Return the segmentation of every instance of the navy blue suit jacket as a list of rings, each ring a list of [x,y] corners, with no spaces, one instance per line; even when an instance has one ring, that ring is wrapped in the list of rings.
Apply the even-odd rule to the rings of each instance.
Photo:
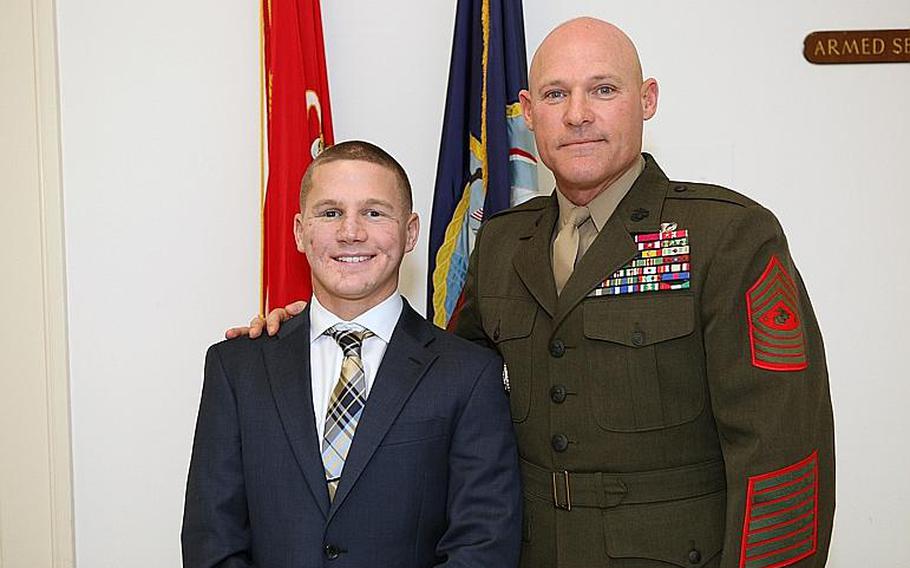
[[[492,568],[509,568],[517,566],[521,533],[521,486],[513,431],[502,383],[502,362],[496,354],[435,328],[406,304],[377,374],[347,458],[334,502],[329,502],[312,404],[309,353],[309,316],[308,311],[284,325],[277,337],[226,341],[212,346],[207,353],[204,383],[188,480],[182,535],[184,567],[191,568],[226,567],[290,568],[333,567],[422,568],[432,566]]]

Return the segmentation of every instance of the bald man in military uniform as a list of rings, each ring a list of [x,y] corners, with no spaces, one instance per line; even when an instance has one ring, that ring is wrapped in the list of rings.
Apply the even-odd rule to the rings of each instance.
[[[597,19],[579,18],[557,27],[542,43],[531,64],[529,90],[521,93],[522,108],[544,163],[553,171],[558,190],[488,219],[477,235],[457,334],[498,349],[505,361],[504,377],[521,454],[525,504],[522,568],[655,568],[673,566],[740,568],[816,567],[825,565],[834,515],[834,450],[832,413],[822,340],[806,290],[791,258],[783,232],[772,213],[746,197],[720,186],[670,181],[652,157],[641,154],[643,122],[656,113],[659,87],[654,79],[644,80],[635,46],[621,30]],[[272,330],[286,313],[280,310],[269,317]]]

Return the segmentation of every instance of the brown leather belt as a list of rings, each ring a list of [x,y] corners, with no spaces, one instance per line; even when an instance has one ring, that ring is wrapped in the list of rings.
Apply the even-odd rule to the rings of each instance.
[[[638,504],[677,500],[709,494],[726,488],[724,462],[720,460],[676,468],[628,473],[554,471],[543,468],[521,459],[521,468],[525,493],[553,502],[556,508],[569,511],[574,507],[610,508],[623,504]]]

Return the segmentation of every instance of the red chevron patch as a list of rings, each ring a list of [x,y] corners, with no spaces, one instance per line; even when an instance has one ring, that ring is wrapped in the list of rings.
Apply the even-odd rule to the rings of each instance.
[[[798,308],[798,289],[789,274],[776,256],[772,256],[763,273],[746,293],[746,299],[752,359],[752,364],[759,368],[776,371],[797,371],[808,367],[802,324]]]

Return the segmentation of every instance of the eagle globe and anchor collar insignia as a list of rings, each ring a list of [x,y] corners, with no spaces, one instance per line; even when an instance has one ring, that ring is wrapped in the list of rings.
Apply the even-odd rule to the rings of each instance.
[[[634,258],[605,279],[589,293],[587,297],[630,294],[688,289],[690,285],[690,248],[687,229],[678,229],[677,223],[661,223],[659,233],[640,233],[633,235],[638,250]]]

